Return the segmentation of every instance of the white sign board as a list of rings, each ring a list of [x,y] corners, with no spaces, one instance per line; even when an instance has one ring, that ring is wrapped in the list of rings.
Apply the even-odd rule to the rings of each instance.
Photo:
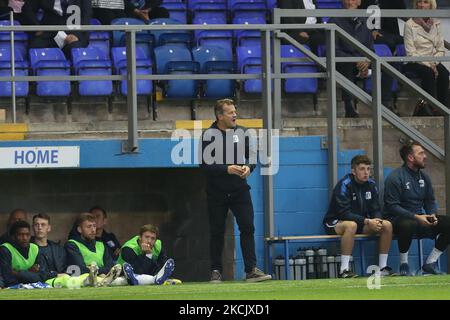
[[[0,148],[0,169],[32,168],[65,168],[80,167],[80,146],[75,146],[53,147],[18,147]]]

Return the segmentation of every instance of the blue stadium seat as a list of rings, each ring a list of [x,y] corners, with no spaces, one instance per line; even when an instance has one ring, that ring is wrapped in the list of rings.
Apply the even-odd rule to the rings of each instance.
[[[155,41],[154,36],[150,33],[146,31],[136,32],[136,45],[143,48],[147,55],[150,55],[154,45]],[[145,22],[141,20],[133,18],[120,18],[114,19],[111,23],[111,25],[145,25]],[[113,31],[113,40],[112,44],[114,47],[126,45],[126,37],[125,32],[119,31]]]
[[[70,65],[61,49],[57,48],[43,48],[41,49],[30,49],[29,51],[31,68],[34,75],[41,76],[66,76],[70,75]],[[39,96],[44,96],[48,97],[55,96],[69,96],[71,92],[71,88],[70,81],[38,81],[36,84],[36,94]]]
[[[266,1],[264,0],[246,0],[248,1],[240,0],[228,0],[228,7],[231,13],[232,20],[239,17],[246,18],[255,18],[257,17],[263,19],[265,22],[267,19],[267,13],[268,13]]]
[[[126,75],[127,73],[127,66],[126,47],[113,47],[112,50],[112,54],[113,62],[115,69],[115,74]],[[139,75],[148,75],[152,74],[152,65],[151,61],[145,54],[142,48],[136,48],[136,73]],[[153,91],[153,85],[151,80],[137,80],[137,95],[150,95]],[[128,95],[127,86],[127,81],[122,79],[120,87],[120,94],[124,95]]]
[[[112,69],[111,62],[109,59],[109,55],[97,48],[92,47],[88,48],[78,48],[72,49],[72,57],[74,70],[76,75],[112,75]],[[112,80],[90,80],[88,81],[80,81],[78,88],[79,94],[82,96],[107,96],[111,95],[113,91]]]
[[[246,74],[261,74],[262,67],[261,64],[261,48],[256,46],[254,47],[237,47],[236,50],[237,63],[238,69],[241,73]],[[245,80],[243,90],[247,93],[262,93],[262,84],[261,80]]]
[[[193,59],[200,64],[200,72],[207,74],[230,74],[234,72],[232,57],[226,50],[220,47],[212,47],[201,46],[192,50]],[[234,96],[235,92],[235,84],[234,80],[219,80],[211,79],[203,82],[203,96],[209,98],[215,98],[215,99]]]
[[[11,50],[6,48],[0,48],[0,76],[11,76]],[[28,63],[24,59],[20,51],[16,49],[15,52],[15,68],[14,68],[16,76],[28,76]],[[28,96],[29,88],[29,82],[15,82],[15,95],[18,97],[24,97]],[[10,97],[12,94],[12,82],[2,82],[0,85],[0,97]]]
[[[391,57],[392,53],[390,49],[387,45],[383,44],[374,44],[374,50],[377,55],[381,57]],[[372,88],[371,77],[368,78],[364,80],[364,90],[369,93],[371,92]],[[398,81],[395,79],[393,79],[391,89],[392,92],[396,92],[398,89]]]
[[[261,32],[257,30],[236,30],[234,34],[236,40],[237,46],[261,46]],[[233,19],[232,24],[266,24],[266,20],[258,16],[253,17],[237,17]]]
[[[190,31],[182,30],[158,30],[150,32],[153,35],[156,46],[159,46],[167,44],[182,44],[190,48],[192,45],[192,35]],[[149,21],[149,25],[176,25],[181,23],[176,20],[165,18],[158,19],[153,19]]]
[[[190,10],[192,11],[199,7],[207,5],[210,5],[215,6],[219,5],[225,9],[227,9],[227,0],[188,0],[187,2],[188,10]]]
[[[326,45],[318,45],[318,49],[317,47],[318,52],[317,53],[318,57],[326,57]]]
[[[91,31],[89,34],[89,47],[95,47],[109,53],[110,49],[110,33],[107,31]],[[93,18],[92,20],[91,18],[91,25],[101,25],[101,22],[97,19]]]
[[[287,93],[309,93],[316,94],[318,90],[318,78],[299,78],[295,79],[284,79],[284,91]],[[300,62],[286,62],[282,63],[282,73],[317,73],[317,67],[314,62],[306,61],[302,61]],[[281,45],[281,58],[296,58],[307,57],[300,50],[291,45]]]
[[[226,7],[222,4],[211,4],[207,3],[205,4],[199,3],[193,11],[192,16],[192,24],[201,24],[205,25],[212,24],[227,24],[227,14]],[[194,30],[194,35],[197,42],[200,33],[207,31],[208,30]]]
[[[197,46],[217,46],[221,47],[227,51],[227,54],[232,55],[233,53],[233,36],[232,31],[218,30],[204,30],[199,32],[197,40]]]
[[[341,9],[343,8],[342,1],[336,0],[317,0],[316,3],[316,8],[319,9]]]
[[[343,8],[342,1],[338,0],[317,0],[316,3],[316,9],[341,9]],[[330,18],[328,17],[322,17],[322,21],[323,23],[327,23],[328,22]]]
[[[27,55],[28,37],[27,33],[23,32],[14,32],[14,43],[15,47],[24,57]],[[0,48],[8,48],[10,49],[11,36],[10,32],[0,32]],[[0,20],[0,31],[3,26],[10,26],[11,24],[9,20]],[[15,25],[13,26],[20,26],[20,23],[18,21],[14,20],[13,24]]]
[[[187,9],[186,4],[180,1],[176,2],[172,1],[164,1],[160,6],[166,8],[169,12],[170,18],[177,21],[182,24],[186,24],[187,22]]]
[[[154,48],[155,55],[156,70],[158,74],[191,74],[198,73],[200,68],[198,63],[193,61],[190,50],[185,47],[177,45],[172,45],[168,44]],[[168,98],[196,98],[198,95],[198,82],[194,80],[170,80],[166,81],[162,81],[161,85],[163,89],[164,96]]]
[[[270,10],[272,10],[277,7],[277,0],[267,0],[267,8]]]

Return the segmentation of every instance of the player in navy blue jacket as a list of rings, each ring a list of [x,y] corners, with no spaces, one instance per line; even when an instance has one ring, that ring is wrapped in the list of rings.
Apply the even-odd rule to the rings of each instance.
[[[400,254],[400,275],[410,275],[408,260],[408,253],[413,235],[427,238],[436,239],[435,246],[427,259],[426,263],[422,266],[422,270],[427,273],[434,274],[441,274],[436,265],[437,260],[450,243],[450,217],[442,215],[436,215],[437,211],[437,205],[434,194],[431,180],[427,174],[422,171],[425,167],[426,154],[422,146],[417,142],[411,142],[402,146],[400,150],[400,156],[404,162],[403,166],[393,171],[387,178],[385,182],[384,208],[386,217],[391,220],[394,227],[394,232],[398,237],[398,242]]]
[[[378,192],[375,181],[369,178],[370,172],[371,161],[366,155],[356,155],[351,162],[351,173],[340,180],[334,189],[329,208],[323,222],[325,229],[328,234],[341,235],[341,267],[339,276],[342,278],[353,278],[358,276],[349,269],[349,263],[353,248],[355,234],[380,234],[379,247],[379,264],[381,275],[394,275],[391,268],[387,266],[388,254],[392,238],[392,225],[388,220],[383,220],[379,202]]]

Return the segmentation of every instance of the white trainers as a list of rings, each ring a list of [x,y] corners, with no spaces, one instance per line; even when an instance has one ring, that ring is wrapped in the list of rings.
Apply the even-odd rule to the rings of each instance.
[[[169,278],[173,271],[175,267],[175,264],[173,259],[168,259],[164,265],[155,277],[155,284],[157,285],[161,285]]]
[[[97,282],[98,270],[99,270],[98,266],[95,263],[88,265],[89,272],[89,276],[83,280],[83,286],[87,287],[85,286],[95,287],[97,286]]]
[[[119,277],[122,271],[122,266],[119,264],[115,264],[110,270],[104,279],[100,281],[99,286],[109,286],[113,281]]]

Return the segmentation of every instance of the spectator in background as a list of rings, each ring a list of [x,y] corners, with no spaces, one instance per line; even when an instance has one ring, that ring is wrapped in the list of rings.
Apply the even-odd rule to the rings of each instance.
[[[25,0],[0,0],[0,20],[9,20],[10,18],[10,12],[12,11],[14,14],[14,20],[18,21],[21,25],[26,24],[26,23],[23,18],[22,13],[22,8],[25,2]]]
[[[19,221],[26,221],[28,220],[28,216],[26,211],[22,209],[14,209],[14,210],[10,212],[9,217],[7,222],[6,231],[1,237],[0,235],[0,244],[10,241],[9,232],[10,227],[16,222]]]
[[[421,144],[417,142],[411,142],[402,146],[400,150],[400,155],[404,163],[401,167],[393,171],[385,180],[384,208],[386,218],[392,222],[394,228],[394,232],[397,236],[400,255],[400,274],[404,276],[410,275],[410,270],[408,262],[408,253],[413,236],[435,239],[435,245],[422,268],[423,272],[431,274],[441,274],[437,267],[437,260],[447,248],[450,242],[450,217],[443,215],[436,215],[437,211],[437,204],[435,198],[431,180],[427,174],[421,170],[424,169],[427,156]]]
[[[24,18],[31,25],[59,25],[64,26],[73,21],[72,13],[67,10],[70,6],[76,6],[80,8],[81,16],[81,25],[90,25],[90,21],[92,17],[92,7],[91,0],[34,0],[25,2],[22,11]],[[89,43],[89,36],[87,32],[82,32],[75,30],[71,31],[49,32],[38,31],[31,35],[29,46],[31,48],[51,48],[58,47],[62,49],[67,57],[70,57],[71,49],[78,48],[87,47]],[[40,8],[43,12],[42,21],[38,21],[37,14]]]
[[[161,0],[125,0],[128,2],[127,7],[127,16],[143,20],[147,23],[149,20],[161,18],[170,18],[169,11],[165,8],[160,6],[163,1]]]
[[[325,38],[324,33],[319,30],[307,29],[309,30],[291,30],[286,31],[289,35],[300,43],[308,45],[312,50],[313,52],[317,54],[318,48],[319,45],[324,44]],[[277,8],[286,9],[315,9],[315,5],[313,0],[277,0]],[[321,18],[311,17],[303,17],[299,18],[282,18],[280,23],[289,24],[315,24],[321,22]]]
[[[334,23],[340,27],[368,48],[373,51],[373,37],[371,31],[367,28],[367,18],[331,18],[329,23]],[[366,60],[355,63],[337,63],[337,70],[353,82],[358,78],[365,79],[370,76],[370,61]],[[336,36],[336,56],[341,57],[358,57],[362,56],[359,50],[344,40]],[[393,106],[391,88],[392,82],[392,78],[386,74],[382,73],[381,85],[382,85],[382,104],[396,113]],[[342,90],[342,97],[345,107],[345,117],[350,118],[360,117],[353,105],[352,96],[344,90]],[[345,9],[358,9],[362,0],[343,0],[343,5]]]
[[[4,20],[9,19],[9,16],[11,9],[8,5],[8,0],[0,0],[0,20]]]
[[[445,55],[444,41],[441,27],[441,23],[438,19],[430,18],[411,18],[405,23],[404,36],[405,49],[408,56],[416,57],[427,56],[441,57]],[[421,80],[421,85],[424,90],[439,100],[442,104],[448,108],[450,107],[448,94],[449,86],[449,72],[445,66],[440,62],[426,61],[410,63],[406,65],[406,69],[417,75]],[[437,8],[436,0],[414,0],[414,8],[424,10],[433,10]]]
[[[380,29],[372,30],[372,34],[375,44],[386,44],[390,48],[392,53],[394,53],[398,44],[403,44],[403,39],[400,34],[397,18],[381,18],[380,24]],[[381,10],[402,9],[406,9],[405,5],[404,0],[362,0],[361,9],[366,9],[370,6],[378,6]]]
[[[110,254],[114,261],[119,257],[121,245],[116,236],[112,232],[108,232],[104,229],[107,223],[107,215],[106,211],[102,208],[98,206],[93,206],[89,211],[96,219],[96,237],[97,241],[100,241],[104,243],[106,247],[110,252]]]
[[[32,226],[34,234],[34,236],[31,241],[39,246],[40,253],[43,257],[43,261],[46,265],[46,270],[54,271],[60,274],[65,273],[67,268],[66,255],[64,248],[57,243],[52,241],[48,240],[48,235],[51,231],[50,217],[46,214],[41,213],[33,216],[33,222]]]
[[[382,214],[379,202],[379,196],[375,181],[370,178],[370,171],[371,161],[366,155],[356,155],[351,162],[351,173],[342,178],[335,187],[333,193],[328,211],[323,221],[326,232],[331,235],[341,235],[341,264],[339,278],[353,278],[358,276],[349,268],[350,258],[352,254],[354,243],[354,238],[356,234],[380,235],[379,242],[379,262],[380,272],[382,276],[390,276],[395,275],[391,268],[387,266],[388,255],[392,239],[392,226],[391,222],[382,219]]]
[[[94,206],[88,211],[96,218],[96,240],[102,242],[110,253],[110,255],[114,261],[119,257],[121,245],[116,236],[112,233],[108,232],[104,229],[107,223],[107,213],[102,207],[98,206]],[[75,223],[71,230],[69,235],[69,239],[79,236],[78,227],[76,223]]]
[[[125,8],[126,0],[92,0],[93,17],[99,20],[102,25],[110,25],[112,20],[120,18],[126,18]]]
[[[161,285],[173,272],[175,265],[174,260],[168,258],[162,247],[162,242],[157,238],[159,232],[158,228],[149,224],[141,227],[138,235],[126,242],[122,247],[118,263],[122,265],[125,274],[130,285],[147,285],[154,284]]]

